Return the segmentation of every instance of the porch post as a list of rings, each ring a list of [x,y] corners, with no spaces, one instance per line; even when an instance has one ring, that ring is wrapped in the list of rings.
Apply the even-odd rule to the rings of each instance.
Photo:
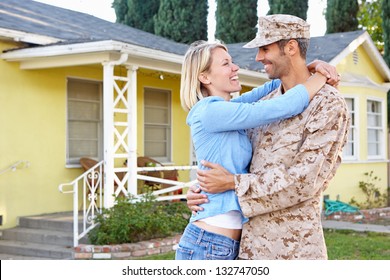
[[[113,149],[114,145],[114,116],[113,112],[114,92],[114,65],[108,61],[107,63],[103,63],[103,112],[104,118],[103,122],[104,130],[103,129],[104,134],[103,138],[104,142],[103,146],[104,150],[104,193],[103,204],[104,208],[111,208],[114,204],[114,199],[113,195],[114,191],[114,153]]]
[[[127,171],[129,175],[128,180],[128,192],[133,195],[137,195],[137,72],[138,66],[128,66],[128,76],[130,83],[127,94],[128,98],[128,120],[127,118],[129,132],[127,138],[129,150],[128,159],[128,171]]]

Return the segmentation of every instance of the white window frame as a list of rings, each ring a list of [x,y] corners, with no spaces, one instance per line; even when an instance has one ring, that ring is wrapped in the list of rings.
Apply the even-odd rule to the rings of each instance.
[[[173,133],[172,124],[172,91],[169,89],[157,88],[149,87],[145,87],[144,90],[144,155],[152,158],[162,163],[172,163],[172,131]],[[166,124],[162,123],[147,123],[145,117],[147,106],[145,101],[146,99],[146,94],[148,90],[155,91],[167,94],[168,114],[168,121]],[[147,154],[146,151],[147,142],[153,142],[146,139],[146,130],[148,126],[154,127],[165,127],[165,129],[169,131],[166,132],[167,138],[164,142],[165,142],[165,148],[166,156],[163,157],[152,155]]]
[[[353,142],[353,146],[352,155],[348,155],[345,153],[346,149],[344,148],[348,145],[349,141],[348,139],[347,142],[344,147],[343,156],[343,160],[350,161],[355,161],[359,159],[360,158],[359,153],[360,142],[359,140],[360,130],[359,132],[360,124],[359,99],[359,98],[353,95],[344,95],[344,98],[352,100],[353,104],[354,110],[353,112],[349,111],[351,119],[349,130],[348,133],[348,138],[349,138],[352,131],[354,137]],[[355,119],[353,121],[352,118],[353,118]]]
[[[69,119],[69,89],[68,89],[70,81],[75,81],[89,83],[94,83],[99,85],[99,90],[98,94],[100,95],[99,102],[99,113],[98,130],[97,143],[98,149],[98,153],[97,157],[89,155],[84,155],[94,159],[98,161],[102,160],[103,156],[103,97],[103,85],[102,81],[97,80],[87,79],[72,77],[68,77],[67,80],[66,106],[67,110],[66,117],[66,167],[80,167],[79,162],[80,158],[70,158],[70,145],[69,124],[70,120]],[[92,102],[90,101],[84,101],[80,100],[80,102]]]
[[[372,160],[385,159],[385,151],[386,153],[385,144],[386,128],[385,111],[386,113],[385,106],[385,100],[380,98],[374,97],[367,97],[366,106],[367,128],[366,126],[367,134],[367,158],[368,160]],[[381,113],[380,111],[381,117],[381,126],[379,127],[369,127],[368,122],[368,117],[369,113],[367,109],[368,103],[370,101],[374,102],[378,102],[380,103]],[[379,131],[379,141],[378,146],[380,153],[377,155],[369,155],[368,140],[368,131],[370,128],[375,129]]]

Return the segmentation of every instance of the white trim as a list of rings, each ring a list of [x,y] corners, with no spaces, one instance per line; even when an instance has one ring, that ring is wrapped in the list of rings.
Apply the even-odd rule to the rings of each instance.
[[[22,69],[38,69],[56,67],[85,65],[92,64],[101,64],[107,62],[118,60],[121,54],[128,54],[128,60],[123,64],[133,65],[152,70],[169,72],[177,74],[181,74],[181,67],[183,56],[163,51],[132,45],[110,40],[104,41],[61,45],[47,46],[16,50],[0,54],[0,58],[9,61],[19,61]]]
[[[114,176],[113,172],[114,168],[114,162],[113,153],[114,142],[113,138],[114,130],[113,123],[114,125],[113,105],[114,85],[113,87],[114,71],[114,63],[105,63],[103,66],[103,75],[104,80],[103,85],[103,125],[104,131],[103,136],[104,140],[104,170],[105,168],[104,177],[104,204],[103,202],[105,208],[111,208],[114,204],[114,199],[112,195],[110,195],[114,193]]]
[[[380,102],[381,108],[381,117],[382,127],[381,134],[382,132],[381,139],[379,139],[380,143],[379,142],[381,152],[380,155],[376,155],[370,156],[368,153],[368,112],[366,109],[367,126],[366,125],[367,137],[367,159],[370,160],[379,160],[386,159],[386,146],[387,128],[386,123],[387,125],[386,118],[386,114],[385,116],[386,109],[385,104],[387,104],[384,99],[377,97],[371,96],[367,96],[366,99],[366,107],[367,109],[367,105],[368,101]]]
[[[10,51],[0,55],[0,58],[10,61],[18,61],[28,59],[54,56],[78,54],[98,52],[111,52],[109,51],[125,53],[139,57],[173,62],[181,64],[183,60],[183,56],[181,55],[169,53],[164,51],[156,50],[111,40],[81,43],[61,45],[47,46]]]
[[[366,75],[361,75],[354,73],[348,72],[344,72],[343,74],[342,72],[340,86],[351,87],[356,87],[372,89],[380,91],[387,93],[387,92],[390,88],[390,84],[388,83],[379,84],[374,81]]]
[[[354,114],[355,118],[355,130],[354,128],[355,133],[354,146],[354,151],[353,149],[354,155],[352,156],[344,156],[343,154],[343,160],[352,161],[358,161],[360,158],[360,146],[361,148],[360,139],[360,109],[359,111],[360,105],[360,101],[359,97],[355,94],[343,94],[343,98],[348,98],[353,100],[355,108]]]
[[[129,175],[128,180],[128,192],[134,195],[137,195],[137,148],[138,144],[137,139],[137,127],[138,123],[137,116],[137,92],[138,66],[129,66],[127,71],[127,75],[129,79],[130,85],[127,91],[128,113],[128,126],[129,132],[127,138],[127,144],[129,148],[128,162],[127,167],[127,171]]]
[[[59,39],[52,37],[25,32],[9,29],[0,28],[0,37],[11,39],[16,42],[29,43],[33,44],[42,45],[57,43],[63,41]]]
[[[342,159],[342,163],[349,164],[368,164],[385,163],[389,163],[390,161],[390,160],[386,159],[379,159],[365,160],[351,161],[347,159],[343,158]]]

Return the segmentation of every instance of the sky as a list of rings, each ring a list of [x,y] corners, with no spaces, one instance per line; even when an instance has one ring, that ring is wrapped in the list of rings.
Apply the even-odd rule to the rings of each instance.
[[[33,0],[40,2],[64,8],[89,14],[108,21],[115,22],[116,18],[115,12],[111,5],[114,0]],[[309,0],[308,16],[307,21],[311,26],[311,35],[312,37],[324,35],[326,30],[326,22],[323,13],[326,6],[326,0]],[[215,20],[213,20],[212,14],[215,10],[215,4],[214,0],[208,0],[210,9],[209,22],[209,40],[213,40],[215,28]],[[264,15],[269,11],[268,0],[258,0],[258,15]]]

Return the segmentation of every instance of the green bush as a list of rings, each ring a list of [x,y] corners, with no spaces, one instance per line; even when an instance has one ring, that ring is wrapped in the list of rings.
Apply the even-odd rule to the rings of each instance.
[[[122,197],[118,198],[115,205],[109,209],[105,209],[96,217],[96,221],[99,225],[90,232],[88,236],[91,243],[95,245],[106,245],[113,244],[130,243],[157,238],[166,237],[176,233],[182,233],[188,222],[190,211],[183,202],[164,202],[156,201],[155,197],[148,192],[138,200],[131,196],[126,198]]]
[[[365,172],[366,180],[364,181],[359,181],[359,188],[363,193],[366,201],[360,202],[356,201],[355,197],[351,197],[350,204],[355,205],[362,209],[371,209],[376,208],[385,207],[387,202],[387,194],[381,193],[380,188],[375,185],[382,179],[377,176],[375,176],[373,171]]]

